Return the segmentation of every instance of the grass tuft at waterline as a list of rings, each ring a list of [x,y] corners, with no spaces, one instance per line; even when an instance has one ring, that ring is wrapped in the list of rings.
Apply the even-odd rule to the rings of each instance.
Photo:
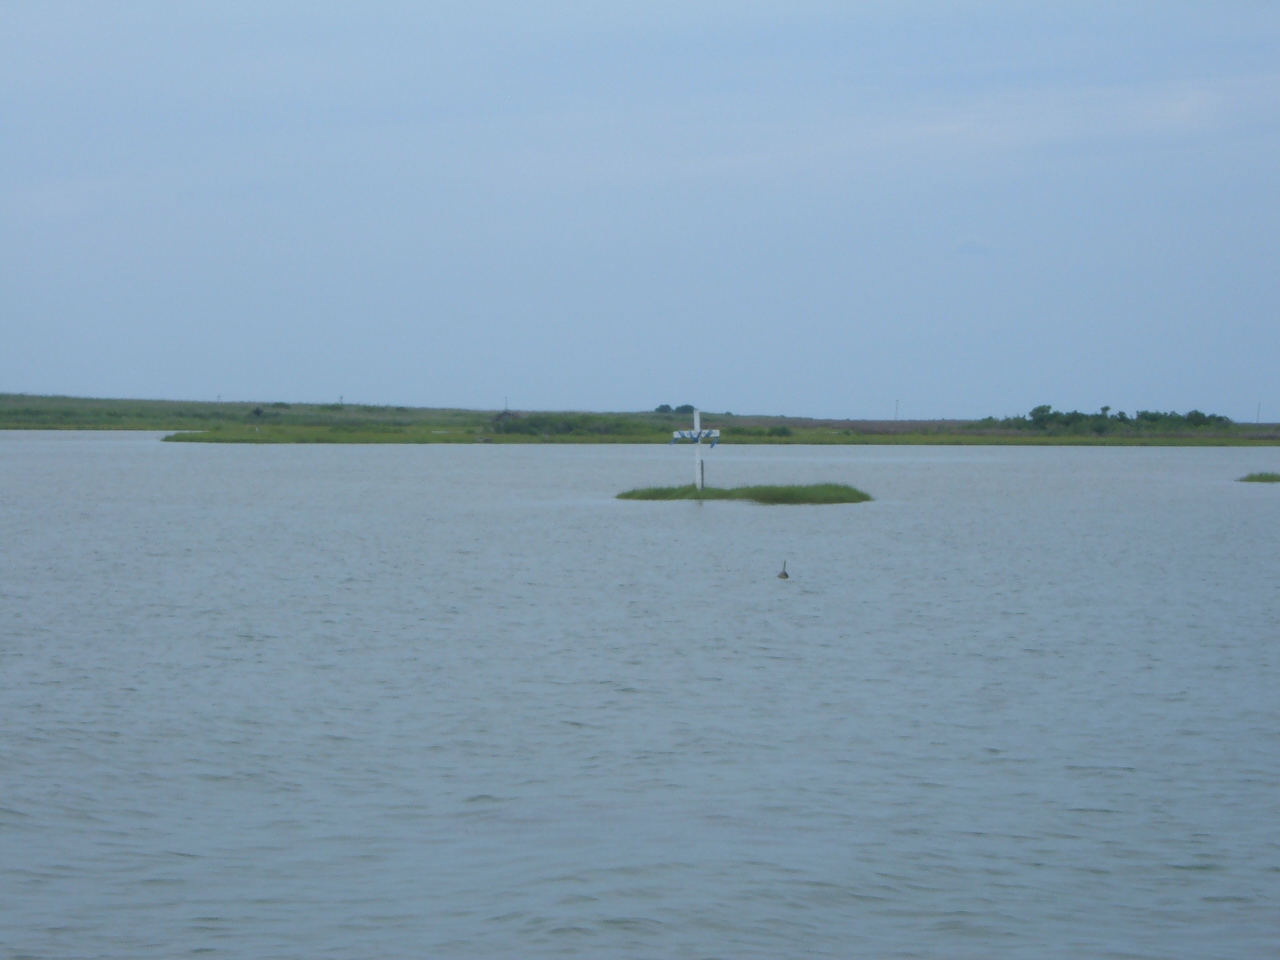
[[[1280,473],[1272,472],[1259,472],[1247,475],[1238,479],[1242,482],[1280,483]]]
[[[778,485],[746,486],[729,489],[710,487],[699,490],[692,484],[684,486],[641,488],[617,494],[619,499],[638,500],[749,500],[769,505],[858,503],[873,500],[870,495],[849,485],[834,483],[821,483],[809,485]]]

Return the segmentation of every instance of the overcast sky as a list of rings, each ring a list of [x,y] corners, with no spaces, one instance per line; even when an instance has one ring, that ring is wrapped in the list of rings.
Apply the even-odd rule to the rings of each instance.
[[[633,410],[686,402],[741,413],[867,417],[930,417],[1020,413],[1039,403],[1079,409],[1203,409],[1243,420],[1280,419],[1280,2],[1264,2],[646,3],[60,3],[0,0],[0,392],[206,399],[304,400],[527,409]]]

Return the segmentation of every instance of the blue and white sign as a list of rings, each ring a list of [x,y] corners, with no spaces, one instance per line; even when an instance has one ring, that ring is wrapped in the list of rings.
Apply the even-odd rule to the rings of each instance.
[[[711,439],[717,442],[720,435],[720,430],[707,429],[695,431],[691,430],[673,431],[673,443],[679,440],[688,440],[701,442],[704,439]],[[715,442],[711,444],[714,446]]]

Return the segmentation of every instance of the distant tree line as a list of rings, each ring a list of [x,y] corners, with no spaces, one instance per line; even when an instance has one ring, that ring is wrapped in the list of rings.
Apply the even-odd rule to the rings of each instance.
[[[1051,405],[1045,404],[1034,408],[1025,416],[1002,418],[989,417],[979,423],[1007,429],[1034,430],[1057,434],[1069,433],[1102,435],[1110,432],[1175,431],[1190,429],[1231,427],[1233,421],[1224,416],[1192,410],[1185,414],[1175,412],[1139,411],[1131,417],[1122,410],[1112,415],[1110,406],[1103,406],[1098,413],[1069,412],[1057,411]]]
[[[655,412],[665,414],[675,413],[676,414],[693,414],[695,407],[690,404],[684,404],[673,408],[670,404],[662,404],[655,408]]]

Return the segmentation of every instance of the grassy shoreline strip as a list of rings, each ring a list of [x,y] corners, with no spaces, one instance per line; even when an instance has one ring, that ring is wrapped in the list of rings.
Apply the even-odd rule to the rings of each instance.
[[[267,444],[314,443],[375,444],[478,443],[507,444],[583,443],[666,444],[674,430],[688,428],[690,408],[624,412],[475,410],[339,403],[146,400],[44,396],[0,393],[0,430],[151,430],[167,432],[169,442]],[[972,419],[907,420],[829,419],[702,412],[702,427],[720,430],[725,443],[783,445],[1272,446],[1280,445],[1280,424],[1243,424],[1213,414],[1140,412],[1132,417],[1104,408],[1096,414],[1061,412],[1043,404],[1022,417]]]
[[[849,485],[833,483],[806,485],[773,485],[747,486],[727,489],[710,487],[699,490],[693,485],[670,487],[639,488],[618,494],[617,499],[636,500],[750,500],[758,503],[772,505],[858,503],[873,500],[871,496]]]
[[[1238,479],[1241,482],[1274,483],[1280,483],[1280,473],[1272,472],[1259,472],[1257,473],[1252,473]]]
[[[258,429],[250,425],[175,433],[164,437],[164,441],[191,443],[284,444],[297,443],[346,444],[423,444],[446,443],[536,444],[641,444],[662,445],[669,442],[670,433],[653,435],[603,434],[569,434],[548,436],[482,433],[467,428],[437,429],[410,427],[377,428],[310,426],[263,426]],[[991,435],[953,433],[925,434],[849,434],[820,430],[797,430],[787,438],[762,437],[728,438],[735,445],[816,445],[1033,446],[1072,446],[1231,447],[1280,445],[1280,441],[1248,437],[1113,436],[1099,437],[1032,435]]]

